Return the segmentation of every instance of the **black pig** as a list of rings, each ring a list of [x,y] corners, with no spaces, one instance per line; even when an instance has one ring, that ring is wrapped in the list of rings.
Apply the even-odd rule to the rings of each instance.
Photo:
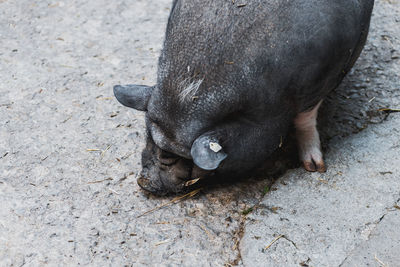
[[[226,0],[174,0],[169,18],[164,46],[159,62],[157,84],[152,87],[138,85],[114,86],[114,94],[123,105],[146,112],[146,123],[148,134],[147,145],[142,155],[143,170],[138,182],[141,187],[156,194],[182,191],[193,179],[209,177],[213,175],[239,175],[254,168],[268,158],[279,146],[281,139],[285,137],[291,124],[295,124],[300,156],[306,170],[324,172],[326,168],[323,161],[316,123],[317,111],[322,101],[330,91],[336,88],[356,61],[366,41],[374,0],[249,0],[242,3]]]

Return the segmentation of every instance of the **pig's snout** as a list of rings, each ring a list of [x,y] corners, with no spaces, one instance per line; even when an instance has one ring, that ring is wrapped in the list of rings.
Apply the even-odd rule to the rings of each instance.
[[[177,193],[191,189],[197,186],[197,182],[206,176],[207,172],[195,166],[192,160],[186,159],[168,152],[162,150],[153,144],[154,148],[150,151],[146,149],[143,154],[143,163],[142,161],[143,168],[139,178],[137,180],[138,185],[143,189],[157,195],[165,195],[169,193]]]

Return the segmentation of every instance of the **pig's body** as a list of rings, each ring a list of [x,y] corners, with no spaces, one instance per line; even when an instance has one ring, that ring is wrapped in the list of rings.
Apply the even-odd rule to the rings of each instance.
[[[146,122],[149,134],[147,147],[143,153],[143,177],[138,181],[145,189],[158,193],[181,190],[185,180],[206,176],[214,173],[223,175],[240,174],[253,168],[266,159],[279,145],[281,139],[285,137],[291,123],[296,120],[301,157],[307,169],[324,171],[322,155],[312,155],[319,147],[319,138],[315,126],[317,106],[330,91],[336,88],[359,56],[367,36],[373,0],[293,0],[289,1],[267,0],[247,1],[245,6],[239,7],[230,1],[201,0],[176,0],[173,4],[168,24],[164,48],[160,58],[157,85],[143,93],[143,86],[115,87],[116,97],[125,105],[147,111]],[[217,143],[217,150],[211,147]]]

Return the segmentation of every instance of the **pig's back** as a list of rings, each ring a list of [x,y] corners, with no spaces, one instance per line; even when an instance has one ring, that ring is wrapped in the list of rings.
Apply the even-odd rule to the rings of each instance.
[[[160,59],[160,64],[164,69],[159,75],[159,79],[173,79],[187,72],[187,66],[206,77],[204,83],[231,83],[239,88],[247,87],[253,89],[241,93],[251,96],[250,101],[262,104],[277,103],[286,96],[293,98],[298,112],[313,106],[340,83],[346,72],[351,68],[361,51],[367,35],[373,0],[292,0],[288,1],[274,0],[247,1],[246,5],[240,7],[230,1],[200,0],[176,0],[168,23],[166,40],[163,53]]]

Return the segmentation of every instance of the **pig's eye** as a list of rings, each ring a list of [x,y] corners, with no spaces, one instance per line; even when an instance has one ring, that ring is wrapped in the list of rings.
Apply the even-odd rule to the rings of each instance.
[[[169,166],[170,165],[172,165],[178,161],[179,157],[176,155],[166,151],[160,150],[158,154],[158,159],[161,164]]]

